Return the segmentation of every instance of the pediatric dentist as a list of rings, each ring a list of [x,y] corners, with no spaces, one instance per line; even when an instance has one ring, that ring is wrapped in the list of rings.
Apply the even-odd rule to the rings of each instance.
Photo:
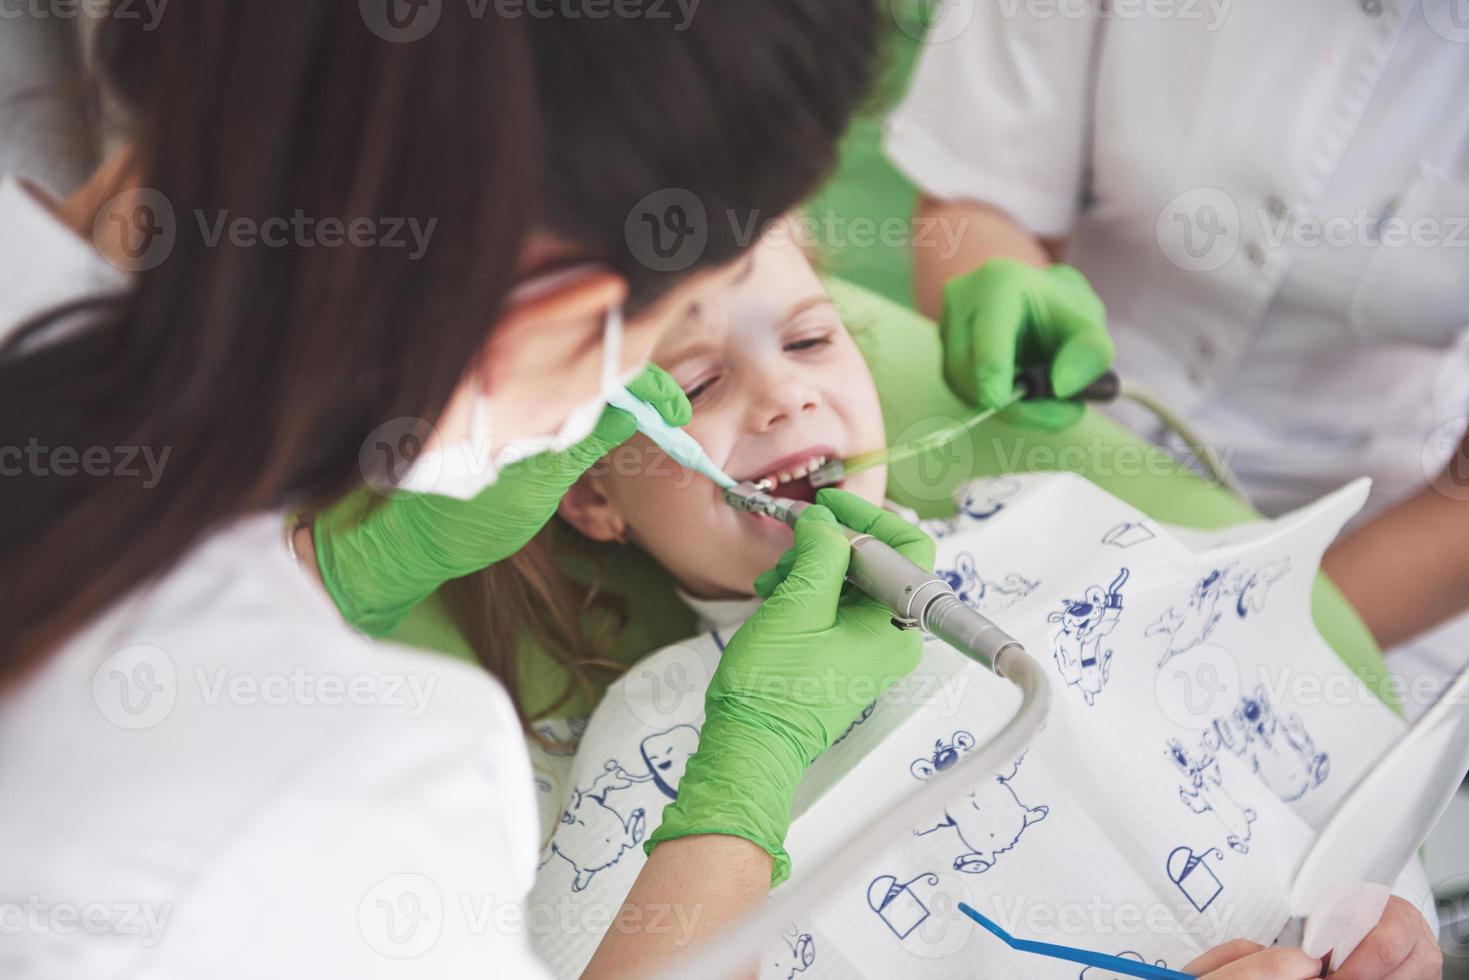
[[[632,423],[599,400],[703,294],[742,272],[740,235],[778,217],[814,186],[866,85],[875,49],[876,11],[841,0],[711,5],[679,28],[653,19],[474,18],[443,4],[437,25],[373,18],[371,4],[203,0],[170,8],[156,24],[110,16],[99,25],[97,60],[126,108],[132,145],[64,201],[23,180],[0,182],[0,818],[0,965],[15,977],[536,976],[526,931],[558,927],[553,910],[522,908],[538,852],[531,778],[518,723],[501,686],[470,666],[369,642],[348,628],[287,547],[285,512],[319,509],[368,476],[467,498],[499,486],[478,436],[530,451],[575,444],[545,460],[557,474],[631,435]],[[769,663],[784,675],[899,675],[918,660],[917,638],[874,626],[873,605],[838,601],[849,548],[826,509],[812,508],[763,614],[732,640],[708,714],[713,731],[627,908],[592,967],[600,975],[642,969],[758,901],[781,872],[793,781],[862,708],[843,692],[783,700],[758,681]],[[638,201],[663,187],[737,222],[708,221],[692,268],[662,271],[638,260]],[[927,539],[838,493],[831,506],[921,561],[932,556]],[[544,484],[506,482],[499,502],[528,536]],[[635,381],[676,422],[689,411],[681,392],[652,370]],[[374,237],[414,219],[435,231],[421,257]],[[440,422],[406,476],[394,448],[422,417]],[[301,215],[321,223],[320,240],[269,243],[271,223]],[[674,907],[693,935],[653,927]],[[329,243],[327,218],[354,231]]]
[[[1104,315],[1118,346],[1121,373],[1154,389],[1223,453],[1259,508],[1271,515],[1294,508],[1364,473],[1374,479],[1372,498],[1354,530],[1330,552],[1324,564],[1386,649],[1416,638],[1389,660],[1399,670],[1454,674],[1469,646],[1469,474],[1463,441],[1469,397],[1469,123],[1469,28],[1451,0],[1348,0],[1309,10],[1250,0],[1215,5],[972,4],[951,3],[929,33],[908,96],[887,122],[887,153],[920,187],[919,215],[955,224],[964,242],[954,255],[923,249],[915,254],[918,305],[943,321],[956,388],[987,404],[1006,390],[969,358],[976,344],[993,347],[1019,332],[1052,331],[1080,337],[1066,384],[1092,372]],[[1154,419],[1125,418],[1152,439],[1164,438]]]
[[[1451,674],[1464,664],[1469,634],[1469,499],[1463,468],[1465,411],[1469,404],[1469,249],[1469,30],[1449,0],[1354,0],[1309,8],[1244,0],[1224,5],[948,4],[930,31],[907,97],[887,122],[888,155],[920,186],[919,215],[956,224],[964,242],[956,254],[915,253],[919,307],[941,319],[949,377],[972,401],[993,405],[1007,390],[979,354],[1049,336],[1075,340],[1064,384],[1077,387],[1105,363],[1099,333],[1109,320],[1122,375],[1152,387],[1222,452],[1262,511],[1279,514],[1367,472],[1375,486],[1361,524],[1329,553],[1324,565],[1386,648],[1458,616],[1419,644],[1422,667]],[[1383,924],[1345,965],[1339,976],[1437,977],[1438,952],[1418,913],[1396,898]],[[1129,419],[1148,436],[1162,438],[1151,420]]]

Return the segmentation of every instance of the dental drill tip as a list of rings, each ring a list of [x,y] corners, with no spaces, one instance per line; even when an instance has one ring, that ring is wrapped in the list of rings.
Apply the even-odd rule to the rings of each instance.
[[[836,484],[842,481],[846,475],[846,471],[843,461],[838,459],[827,463],[811,471],[808,478],[812,487],[818,489]]]

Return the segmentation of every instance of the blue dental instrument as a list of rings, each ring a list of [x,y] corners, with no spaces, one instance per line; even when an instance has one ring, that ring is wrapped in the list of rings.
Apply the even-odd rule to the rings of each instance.
[[[958,909],[1013,949],[1099,968],[1119,974],[1155,980],[1194,980],[1190,974],[1120,957],[1062,945],[1019,939],[1015,938],[996,923],[963,902],[958,902]]]
[[[722,488],[732,488],[736,482],[721,470],[708,456],[700,444],[685,432],[667,424],[656,410],[624,387],[618,389],[608,400],[609,405],[632,414],[636,420],[638,429],[676,462],[707,477]]]

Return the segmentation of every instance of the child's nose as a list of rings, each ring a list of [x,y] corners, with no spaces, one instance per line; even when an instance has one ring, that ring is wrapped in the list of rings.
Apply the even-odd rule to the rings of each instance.
[[[806,383],[796,374],[785,371],[776,371],[765,376],[756,395],[751,404],[751,422],[756,431],[766,431],[797,420],[803,415],[816,409],[820,403],[819,395],[814,387]]]

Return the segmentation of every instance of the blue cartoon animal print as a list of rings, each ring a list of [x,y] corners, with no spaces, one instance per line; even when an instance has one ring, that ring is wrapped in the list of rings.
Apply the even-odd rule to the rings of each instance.
[[[1252,825],[1257,816],[1256,812],[1237,803],[1223,787],[1221,771],[1217,759],[1206,751],[1197,759],[1192,758],[1178,739],[1169,739],[1168,755],[1185,779],[1179,791],[1180,800],[1195,814],[1212,813],[1225,830],[1227,844],[1234,850],[1242,854],[1248,853],[1252,834]]]
[[[572,890],[578,892],[586,888],[597,872],[616,864],[624,852],[643,841],[646,825],[646,810],[642,807],[634,808],[625,816],[608,802],[607,795],[641,780],[628,773],[613,759],[607,763],[590,788],[573,790],[571,798],[560,819],[562,826],[553,837],[550,848],[552,855],[561,857],[571,865],[574,875]]]
[[[936,773],[946,770],[959,760],[960,756],[974,748],[975,738],[968,731],[956,731],[947,741],[942,738],[935,741],[935,747],[932,755],[919,758],[913,761],[910,766],[910,774],[920,780],[926,780]]]
[[[1092,706],[1110,676],[1111,649],[1102,647],[1103,640],[1117,625],[1123,606],[1121,589],[1129,577],[1129,570],[1123,567],[1105,591],[1099,586],[1090,586],[1079,600],[1063,599],[1061,611],[1051,612],[1047,621],[1060,625],[1053,638],[1053,656],[1059,672],[1067,685],[1079,689],[1087,706]]]
[[[1329,774],[1329,756],[1319,751],[1299,715],[1281,718],[1270,703],[1263,684],[1252,695],[1244,695],[1231,714],[1216,719],[1203,736],[1204,745],[1211,750],[1227,749],[1250,764],[1253,770],[1283,801],[1290,802],[1300,799],[1312,788],[1324,782]]]
[[[1039,583],[1016,573],[1007,574],[1002,580],[995,582],[985,580],[977,570],[975,559],[971,553],[961,552],[955,558],[951,567],[936,568],[935,573],[946,581],[964,603],[979,612],[990,615],[1007,609],[1020,599],[1034,591]]]
[[[1234,583],[1235,611],[1240,618],[1244,618],[1251,613],[1258,613],[1263,611],[1270,587],[1284,576],[1289,569],[1291,559],[1283,558],[1266,565],[1255,571],[1241,573]]]
[[[570,864],[574,873],[572,891],[584,890],[598,871],[616,864],[624,852],[642,841],[646,827],[646,809],[641,806],[631,809],[614,806],[610,796],[640,784],[649,784],[668,800],[676,798],[677,786],[698,744],[698,730],[691,725],[684,724],[644,737],[639,748],[642,771],[629,770],[616,760],[608,760],[590,788],[573,790],[571,798],[560,819],[560,825],[552,840],[550,857],[560,856]]]
[[[1011,784],[1024,757],[1017,759],[1009,774],[987,779],[974,789],[946,807],[943,820],[930,828],[914,831],[914,836],[924,836],[941,830],[952,829],[965,850],[955,857],[952,866],[957,871],[973,874],[983,873],[993,866],[998,856],[1014,848],[1027,828],[1045,819],[1049,812],[1048,805],[1030,806],[1020,801]]]
[[[802,932],[795,925],[781,932],[779,943],[774,948],[774,958],[760,974],[762,978],[778,978],[778,980],[789,980],[806,971],[815,962],[816,954],[814,939],[809,932]]]
[[[994,517],[1004,509],[1007,502],[1019,492],[1022,485],[1020,481],[1012,477],[999,477],[991,479],[975,481],[965,487],[963,496],[958,501],[956,513],[953,518],[933,519],[921,522],[922,529],[936,539],[942,539],[954,533],[963,522],[982,522]]]
[[[1173,658],[1207,641],[1222,618],[1221,602],[1227,598],[1233,598],[1233,607],[1239,619],[1263,611],[1270,587],[1288,571],[1290,558],[1284,558],[1253,571],[1232,575],[1232,566],[1212,570],[1197,582],[1182,610],[1170,608],[1144,630],[1147,636],[1162,635],[1167,637],[1167,642],[1159,663],[1160,668]]]
[[[1020,481],[1012,477],[997,477],[992,479],[971,483],[965,490],[964,495],[958,504],[958,515],[973,521],[984,521],[996,516],[1021,489]]]
[[[1102,966],[1090,966],[1082,969],[1077,980],[1124,980],[1124,976]],[[1118,958],[1130,960],[1140,963],[1147,963],[1148,961],[1142,954],[1132,950],[1127,950],[1116,954]],[[1162,959],[1157,959],[1151,964],[1162,969],[1167,969],[1167,961]]]

